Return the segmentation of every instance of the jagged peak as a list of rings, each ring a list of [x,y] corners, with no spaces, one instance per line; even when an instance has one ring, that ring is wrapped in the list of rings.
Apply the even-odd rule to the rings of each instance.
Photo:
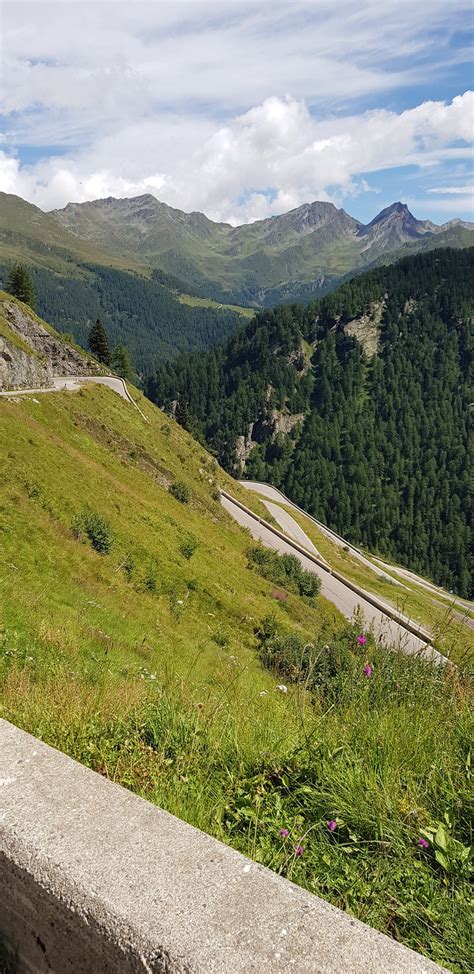
[[[380,211],[366,227],[370,227],[390,218],[397,216],[415,221],[416,219],[408,208],[407,204],[397,201]]]

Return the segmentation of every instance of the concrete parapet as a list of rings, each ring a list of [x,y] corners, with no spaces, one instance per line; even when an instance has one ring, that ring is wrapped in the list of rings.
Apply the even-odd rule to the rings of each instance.
[[[0,942],[17,952],[16,973],[127,974],[135,971],[165,974],[250,974],[256,972],[311,974],[438,974],[441,968],[215,840],[2,720],[0,724],[0,855],[1,887]]]

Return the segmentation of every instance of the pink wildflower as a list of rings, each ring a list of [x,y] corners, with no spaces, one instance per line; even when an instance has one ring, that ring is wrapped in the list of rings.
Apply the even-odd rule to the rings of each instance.
[[[336,829],[337,825],[336,821],[332,819],[328,822],[328,828],[331,833]]]
[[[367,638],[362,632],[357,638],[357,642],[359,646],[364,646],[367,642]]]
[[[425,838],[421,837],[418,840],[418,846],[419,846],[425,849],[429,847],[429,843]]]
[[[303,854],[303,848],[301,845],[297,845],[295,851],[296,856],[297,856],[301,857]]]
[[[286,828],[281,828],[279,831],[279,835],[283,838],[285,838],[289,836],[289,830]]]
[[[363,672],[366,677],[371,677],[373,670],[371,665],[369,664],[367,664],[364,668]]]

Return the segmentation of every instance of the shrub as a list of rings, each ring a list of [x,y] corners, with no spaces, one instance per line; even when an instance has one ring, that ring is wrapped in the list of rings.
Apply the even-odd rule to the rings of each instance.
[[[311,571],[304,570],[296,556],[288,554],[281,555],[258,544],[250,548],[247,553],[250,567],[255,567],[263,577],[300,595],[312,598],[319,593],[321,586],[320,578]]]
[[[182,543],[179,550],[183,557],[189,560],[193,555],[198,547],[198,541],[193,535],[189,535]]]
[[[72,522],[72,531],[75,537],[82,541],[88,541],[97,552],[104,555],[109,553],[112,547],[112,540],[110,526],[104,518],[95,512],[89,509],[85,509],[75,515]]]
[[[229,645],[230,641],[230,637],[226,629],[222,626],[213,633],[212,638],[215,643],[222,648],[224,648]]]
[[[169,491],[176,499],[182,503],[189,503],[190,499],[190,493],[189,489],[185,483],[181,481],[177,480],[170,485]]]

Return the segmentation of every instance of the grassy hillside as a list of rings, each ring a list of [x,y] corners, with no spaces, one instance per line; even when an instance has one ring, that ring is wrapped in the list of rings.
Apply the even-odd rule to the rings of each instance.
[[[229,843],[372,924],[461,972],[470,967],[468,930],[469,744],[472,734],[466,674],[431,670],[414,660],[376,648],[369,632],[361,646],[362,621],[348,627],[326,601],[298,596],[291,584],[276,587],[248,564],[249,538],[220,507],[217,488],[224,486],[243,498],[244,494],[188,434],[134,391],[149,421],[107,388],[95,386],[79,392],[0,399],[2,491],[0,514],[0,594],[2,715],[99,771]],[[244,498],[262,512],[258,500]]]

